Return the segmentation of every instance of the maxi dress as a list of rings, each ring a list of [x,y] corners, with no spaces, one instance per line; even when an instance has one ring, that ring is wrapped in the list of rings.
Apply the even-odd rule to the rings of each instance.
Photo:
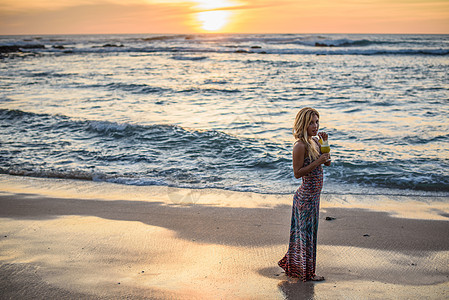
[[[286,254],[277,264],[284,269],[287,276],[293,277],[297,277],[305,281],[312,279],[315,275],[316,261],[317,237],[319,214],[320,195],[323,184],[323,169],[321,164],[312,171],[307,176],[303,176],[301,185],[294,194],[292,211],[290,235],[289,248]],[[304,166],[310,165],[311,161],[307,156],[304,161]]]

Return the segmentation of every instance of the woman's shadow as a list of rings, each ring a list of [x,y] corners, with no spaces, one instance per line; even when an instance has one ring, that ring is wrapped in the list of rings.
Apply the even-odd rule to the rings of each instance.
[[[271,267],[267,268],[259,269],[258,273],[263,276],[271,278],[279,279],[278,288],[285,299],[296,299],[301,300],[314,299],[314,282],[303,282],[302,280],[287,277],[278,267]]]
[[[287,280],[282,280],[278,285],[278,287],[282,293],[285,299],[314,299],[314,283],[310,282],[303,282],[299,280],[295,282]]]

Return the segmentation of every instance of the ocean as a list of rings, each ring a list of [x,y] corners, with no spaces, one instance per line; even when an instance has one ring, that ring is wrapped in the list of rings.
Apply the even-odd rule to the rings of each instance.
[[[449,196],[449,35],[356,35],[316,34],[212,34],[182,35],[143,34],[129,35],[0,36],[0,174],[101,181],[130,185],[153,185],[189,188],[212,188],[263,193],[290,194],[302,183],[292,175],[291,153],[293,143],[292,126],[296,113],[301,107],[312,106],[320,112],[321,129],[329,134],[333,164],[325,169],[324,193],[415,195]]]

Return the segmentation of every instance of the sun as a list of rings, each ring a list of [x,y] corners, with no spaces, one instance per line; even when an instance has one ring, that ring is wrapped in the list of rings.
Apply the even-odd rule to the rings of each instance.
[[[228,9],[231,7],[235,7],[241,3],[239,1],[231,0],[193,0],[197,3],[196,7],[197,11],[194,15],[196,19],[196,24],[200,23],[199,24],[199,28],[204,31],[215,32],[223,30],[230,22],[231,17],[233,17],[234,11]]]
[[[221,10],[218,10],[214,11],[206,11],[197,13],[196,16],[198,20],[201,24],[201,28],[204,30],[209,31],[217,31],[221,29],[227,25],[228,24],[231,13],[230,11]]]

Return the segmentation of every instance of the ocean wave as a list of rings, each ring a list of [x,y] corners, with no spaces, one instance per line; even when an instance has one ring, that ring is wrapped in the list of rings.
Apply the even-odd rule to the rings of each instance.
[[[168,41],[178,39],[192,39],[192,36],[190,35],[161,35],[159,36],[152,36],[139,38],[139,40],[147,42],[166,41]]]
[[[440,56],[449,55],[449,49],[440,47],[419,46],[413,45],[399,47],[393,46],[382,46],[382,43],[365,40],[356,40],[341,39],[337,40],[302,40],[289,43],[298,47],[274,47],[270,44],[261,46],[245,45],[235,45],[231,48],[227,45],[202,45],[176,44],[164,46],[159,45],[135,44],[111,44],[80,46],[82,45],[67,47],[60,45],[51,45],[40,47],[35,46],[30,48],[14,46],[0,46],[0,50],[7,54],[12,51],[15,52],[21,51],[35,53],[42,53],[71,55],[127,53],[132,54],[169,53],[177,53],[170,58],[174,60],[201,61],[211,58],[203,54],[219,53],[217,54],[260,55],[362,55],[366,56],[387,55],[405,55],[409,56],[418,55],[423,55]]]
[[[310,39],[306,39],[296,40],[293,44],[298,44],[316,47],[363,47],[373,45],[385,44],[376,41],[372,41],[365,39],[360,40],[342,39],[335,39],[315,38]]]
[[[209,93],[213,94],[220,93],[229,93],[233,94],[234,93],[238,93],[242,92],[241,90],[237,89],[228,89],[208,88],[204,88],[194,87],[196,88],[192,88],[176,91],[179,93]]]
[[[112,82],[114,83],[102,84],[94,84],[88,85],[84,84],[78,87],[83,88],[101,88],[114,91],[115,90],[119,90],[136,94],[158,94],[172,91],[171,89],[162,87],[152,86],[145,84],[127,84],[119,82]]]
[[[32,169],[28,169],[9,167],[11,168],[0,167],[0,174],[6,174],[16,176],[22,176],[44,178],[72,179],[92,181],[96,178],[100,178],[104,176],[95,176],[95,174],[80,170],[60,169],[61,170],[49,169],[38,169],[36,168]]]
[[[121,48],[108,48],[86,49],[67,49],[63,50],[55,49],[37,49],[33,52],[39,53],[44,52],[60,52],[67,55],[71,55],[95,53],[99,54],[124,53],[138,53],[142,54],[149,53],[175,53],[198,54],[210,53],[227,54],[246,54],[251,55],[255,54],[264,55],[352,55],[362,55],[366,56],[387,55],[405,55],[409,56],[418,55],[423,55],[440,56],[449,55],[449,49],[443,49],[369,49],[329,47],[316,47],[309,49],[241,49],[237,50],[197,48],[178,47],[162,48],[158,47],[130,48],[123,47]],[[204,56],[198,56],[198,58],[188,58],[181,56],[177,56],[176,60],[196,60],[200,61],[208,58]]]
[[[103,121],[86,121],[89,129],[93,131],[108,134],[106,133],[117,132],[123,132],[136,129],[136,126],[131,124]]]
[[[119,89],[125,91],[127,91],[138,94],[144,94],[161,93],[166,92],[172,90],[165,88],[152,86],[145,84],[131,84],[115,83],[111,83],[106,85],[105,86],[105,87],[112,90]]]
[[[83,179],[90,180],[111,180],[115,178],[131,178],[132,183],[144,178],[155,181],[165,182],[174,186],[193,185],[203,186],[212,184],[216,187],[225,187],[227,180],[235,181],[248,175],[248,168],[253,170],[272,169],[272,175],[276,174],[278,168],[272,166],[284,163],[279,157],[265,154],[266,142],[250,139],[236,137],[219,131],[187,129],[179,126],[166,124],[145,125],[91,120],[75,120],[66,116],[34,113],[17,110],[0,109],[0,116],[3,124],[9,128],[1,127],[5,137],[2,141],[3,150],[0,151],[1,173],[15,175]],[[15,135],[23,127],[27,128],[28,135]],[[270,148],[280,148],[272,144]]]
[[[412,190],[449,192],[449,173],[443,174],[436,172],[420,172],[410,167],[410,161],[397,159],[389,163],[385,162],[371,162],[361,161],[357,162],[345,161],[334,163],[332,168],[329,169],[329,177],[332,177],[335,182],[358,184],[363,186],[382,187],[387,187],[397,189]]]
[[[346,48],[318,47],[314,47],[317,48],[312,50],[308,49],[287,49],[271,51],[266,49],[265,54],[277,54],[300,55],[359,55],[368,56],[391,55],[403,55],[410,56],[419,55],[442,56],[449,55],[449,49],[356,49]]]
[[[208,58],[207,56],[172,56],[171,58],[175,60],[184,60],[195,61],[204,60]]]
[[[0,151],[0,173],[12,175],[104,181],[136,185],[166,185],[193,188],[215,188],[268,193],[290,193],[298,183],[292,178],[290,149],[275,141],[234,136],[221,131],[192,129],[170,124],[157,124],[147,125],[99,120],[75,119],[62,115],[42,114],[18,110],[0,109],[0,128],[2,135],[2,147]],[[325,168],[326,181],[332,184],[348,184],[405,190],[426,191],[449,193],[449,173],[430,169],[424,172],[410,165],[410,161],[397,159],[393,161],[353,161],[349,157],[334,161],[332,168]],[[429,159],[415,163],[432,165],[445,163]],[[447,135],[435,137],[435,139],[447,138]]]
[[[286,34],[282,35],[252,35],[232,37],[226,40],[227,43],[242,44],[248,44],[253,43],[253,45],[301,45],[313,47],[359,47],[376,46],[380,47],[391,46],[408,46],[410,40],[403,40],[395,39],[390,36],[387,37],[383,36],[339,35],[307,35]],[[228,47],[236,47],[236,45],[228,45]]]
[[[12,120],[20,118],[33,117],[41,117],[46,118],[52,116],[48,114],[42,114],[30,112],[23,111],[18,109],[0,109],[0,116],[5,120]]]
[[[291,182],[286,184],[285,180],[280,180],[273,182],[266,182],[263,184],[252,184],[243,178],[230,184],[223,182],[225,178],[218,176],[197,176],[190,174],[188,180],[178,181],[174,181],[173,178],[167,177],[165,170],[158,174],[151,174],[152,177],[140,174],[109,174],[96,171],[88,171],[76,169],[64,168],[55,169],[33,168],[34,169],[18,168],[0,166],[0,174],[42,178],[81,180],[112,183],[136,186],[166,186],[190,189],[219,189],[243,192],[252,192],[264,194],[292,194],[300,184]],[[322,194],[363,195],[383,195],[406,196],[418,196],[441,197],[447,198],[449,195],[449,189],[446,184],[442,189],[440,184],[436,183],[432,184],[412,184],[408,183],[404,184],[399,183],[386,185],[382,183],[367,180],[357,181],[334,181],[327,178]],[[185,171],[178,169],[180,174],[185,177]]]
[[[128,84],[117,82],[105,84],[81,85],[77,87],[84,89],[98,88],[110,90],[112,91],[119,90],[127,92],[134,94],[149,94],[182,93],[190,94],[193,93],[210,93],[215,94],[220,93],[228,94],[239,93],[243,92],[239,89],[235,89],[219,88],[213,87],[213,85],[222,85],[226,83],[226,81],[212,80],[206,80],[203,82],[209,86],[196,86],[185,89],[175,89],[164,87],[152,86],[145,84]]]
[[[19,52],[28,51],[38,49],[46,49],[45,45],[39,44],[24,44],[20,45],[0,45],[0,53],[4,53]]]
[[[232,149],[248,153],[249,149],[246,149],[238,138],[216,130],[203,130],[187,129],[177,125],[165,124],[146,125],[105,121],[91,120],[83,120],[71,119],[69,116],[34,113],[15,109],[0,109],[0,116],[2,120],[9,121],[10,125],[18,126],[22,123],[31,129],[39,131],[45,129],[44,133],[51,133],[52,136],[58,131],[62,132],[67,131],[76,133],[77,137],[81,137],[92,138],[90,133],[94,132],[103,136],[109,137],[114,136],[119,138],[124,137],[131,139],[136,138],[146,140],[152,140],[157,143],[170,141],[174,145],[179,145],[186,143],[199,142],[191,145],[195,147],[205,147],[209,149],[216,147],[216,151],[225,151],[219,147],[230,146],[235,148]],[[165,145],[160,146],[165,149]]]

